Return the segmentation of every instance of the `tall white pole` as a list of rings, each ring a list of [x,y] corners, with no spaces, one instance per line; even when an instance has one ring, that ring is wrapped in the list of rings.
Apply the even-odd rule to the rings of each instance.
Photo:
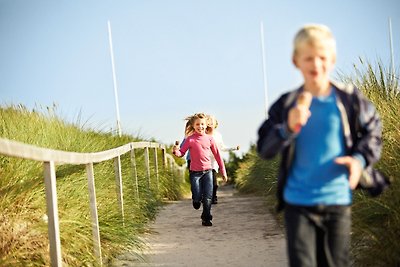
[[[394,78],[395,72],[394,54],[393,46],[392,35],[392,28],[391,19],[389,16],[389,37],[390,43],[391,59],[391,74],[392,78]]]
[[[111,25],[109,19],[108,22],[108,27],[109,43],[111,59],[112,68],[113,80],[114,89],[115,101],[116,110],[117,122],[117,128],[118,134],[121,138],[121,130],[120,119],[119,106],[118,93],[116,77],[115,67],[113,49],[112,40]]]
[[[261,20],[261,41],[262,59],[263,78],[264,88],[265,106],[265,114],[266,120],[268,117],[268,97],[267,84],[266,65],[265,55],[264,40],[264,30],[263,23]]]

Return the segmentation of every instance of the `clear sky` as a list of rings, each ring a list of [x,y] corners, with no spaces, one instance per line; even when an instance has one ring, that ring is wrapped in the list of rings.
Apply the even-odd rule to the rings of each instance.
[[[108,36],[107,21],[111,22],[122,132],[148,139],[153,138],[162,143],[170,144],[184,136],[184,117],[198,111],[216,115],[226,146],[241,145],[244,153],[256,139],[257,130],[265,117],[265,110],[260,33],[260,22],[264,24],[268,97],[271,104],[280,94],[301,85],[301,77],[291,63],[292,41],[295,34],[300,27],[308,23],[322,23],[330,27],[337,40],[338,58],[336,69],[350,74],[354,63],[359,63],[359,56],[372,62],[380,60],[388,67],[390,62],[389,25],[388,20],[391,16],[396,69],[400,58],[400,0],[305,0],[299,1],[237,0],[26,0],[0,0],[0,105],[22,104],[29,108],[57,105],[58,114],[70,122],[87,121],[87,125],[94,129],[109,130],[116,127],[116,111]]]

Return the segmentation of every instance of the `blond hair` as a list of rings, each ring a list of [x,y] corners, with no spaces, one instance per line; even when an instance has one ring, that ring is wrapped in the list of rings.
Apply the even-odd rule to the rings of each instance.
[[[187,120],[185,127],[185,135],[186,137],[192,135],[195,130],[193,126],[194,122],[198,119],[207,119],[207,116],[203,113],[196,113],[196,114],[186,117],[185,120]]]
[[[208,127],[209,122],[213,122],[212,123],[214,127],[215,130],[218,126],[218,122],[216,118],[214,117],[216,116],[211,115],[207,115],[207,125]]]
[[[317,46],[322,43],[327,46],[331,48],[334,58],[336,55],[336,42],[334,37],[331,31],[327,26],[320,24],[309,24],[304,26],[299,30],[294,39],[294,45],[293,56],[294,58],[297,54],[300,46],[305,43],[313,46]]]

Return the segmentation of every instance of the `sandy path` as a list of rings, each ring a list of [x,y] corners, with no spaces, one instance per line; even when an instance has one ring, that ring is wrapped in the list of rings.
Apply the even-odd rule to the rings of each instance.
[[[155,266],[171,267],[186,266],[194,267],[199,266],[262,267],[279,267],[288,266],[285,251],[285,241],[282,229],[277,226],[273,217],[264,206],[262,197],[236,195],[232,186],[225,186],[218,190],[219,204],[212,206],[212,213],[214,217],[212,227],[205,227],[201,225],[201,210],[193,210],[190,199],[170,203],[164,206],[160,211],[155,222],[150,226],[154,233],[144,237],[150,248],[147,254],[147,263],[141,263],[123,256],[112,266],[140,266],[144,267]]]

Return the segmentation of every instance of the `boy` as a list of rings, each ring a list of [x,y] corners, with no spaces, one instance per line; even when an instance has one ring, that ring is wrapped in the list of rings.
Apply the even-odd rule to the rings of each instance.
[[[304,78],[304,84],[298,89],[283,95],[273,104],[269,111],[269,118],[263,123],[258,132],[257,150],[260,156],[267,159],[281,152],[281,161],[278,180],[278,210],[285,208],[285,225],[290,266],[350,266],[349,254],[351,219],[352,190],[357,187],[363,169],[371,166],[380,158],[381,146],[381,121],[372,104],[353,86],[345,86],[332,82],[329,77],[336,60],[336,44],[330,29],[323,25],[307,25],[298,32],[294,40],[293,62]]]

